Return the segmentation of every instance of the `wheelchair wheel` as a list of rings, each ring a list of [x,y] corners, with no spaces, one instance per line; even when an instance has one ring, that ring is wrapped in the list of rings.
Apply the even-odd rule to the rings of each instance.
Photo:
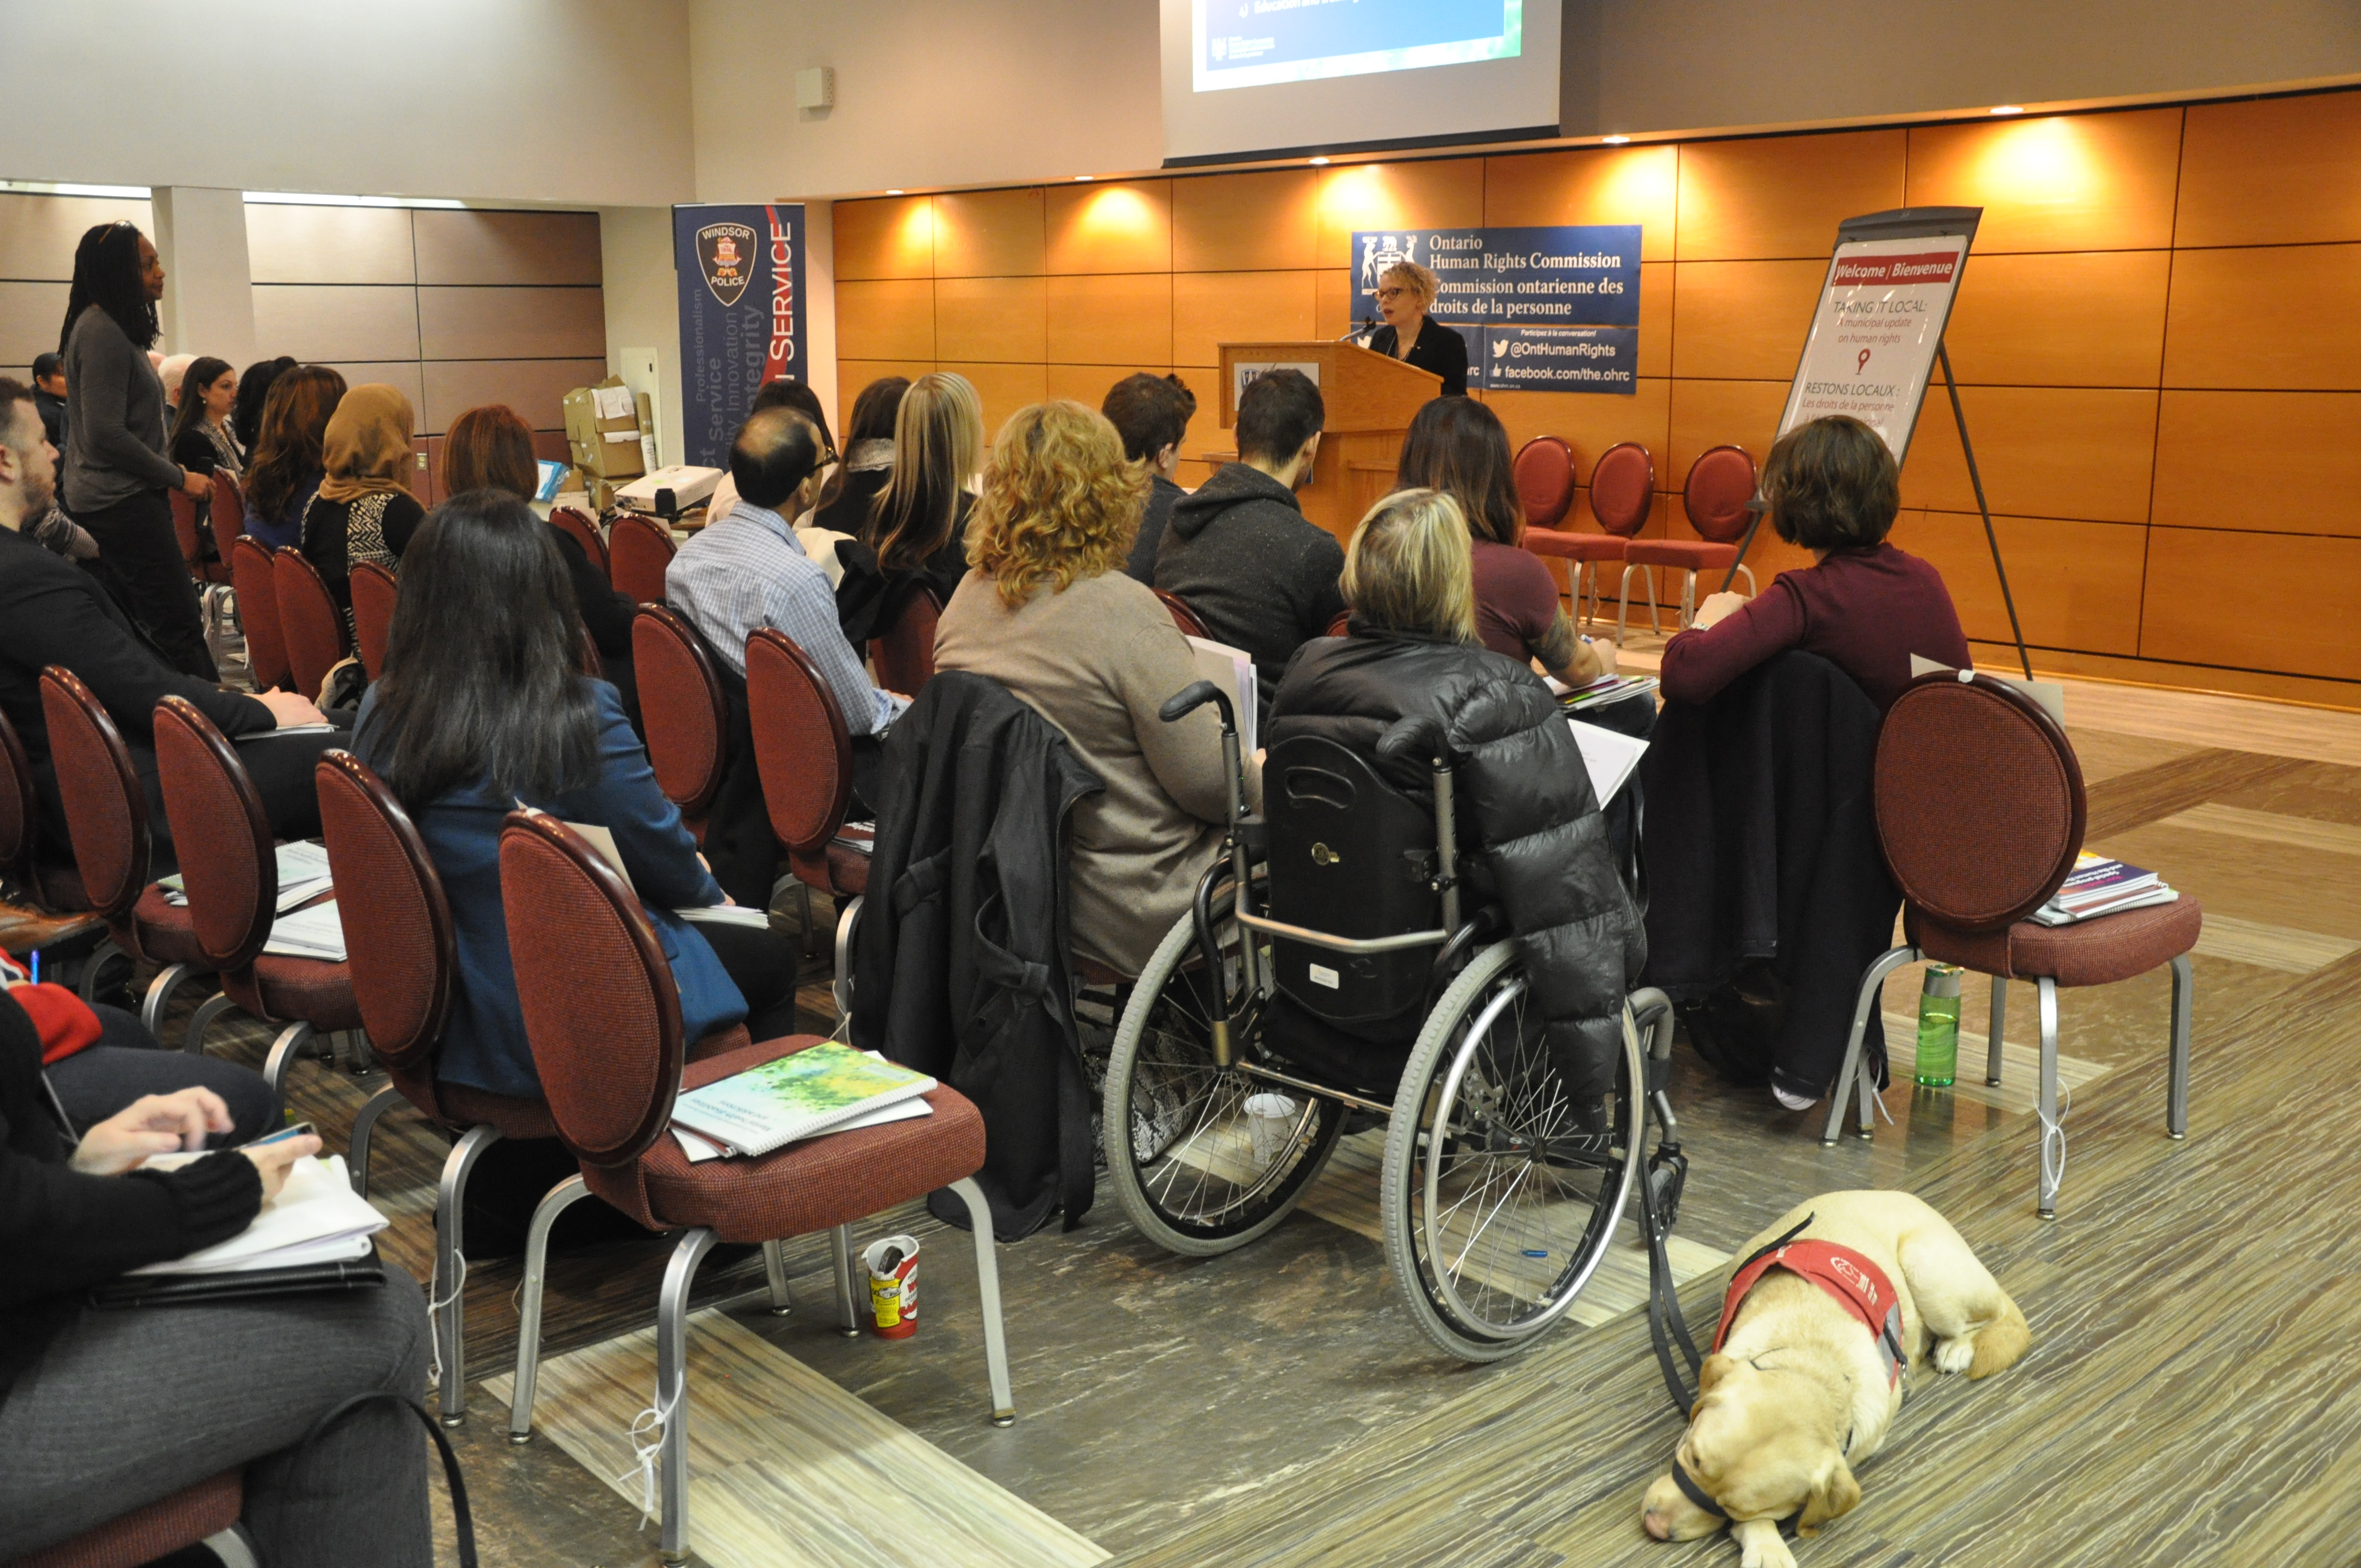
[[[1184,916],[1163,940],[1135,986],[1111,1049],[1103,1098],[1103,1137],[1109,1178],[1123,1209],[1141,1233],[1170,1253],[1208,1256],[1234,1249],[1268,1232],[1284,1219],[1330,1157],[1342,1130],[1345,1109],[1339,1102],[1272,1084],[1214,1063],[1210,1025],[1212,985],[1216,978],[1235,1014],[1244,1013],[1231,1033],[1237,1058],[1254,1059],[1259,1026],[1259,1002],[1240,1010],[1239,927],[1228,918],[1230,900],[1219,895],[1212,908],[1224,963],[1219,978],[1205,974],[1192,918]],[[1295,1106],[1271,1158],[1257,1159],[1244,1104],[1249,1095],[1280,1092]]]
[[[1551,1063],[1511,942],[1502,941],[1482,951],[1443,994],[1420,1034],[1400,1083],[1389,1126],[1382,1181],[1382,1226],[1388,1258],[1416,1322],[1439,1347],[1468,1362],[1489,1362],[1514,1353],[1568,1310],[1604,1257],[1644,1160],[1645,1080],[1639,1040],[1626,1014],[1622,1060],[1604,1135],[1583,1137],[1563,1080]]]

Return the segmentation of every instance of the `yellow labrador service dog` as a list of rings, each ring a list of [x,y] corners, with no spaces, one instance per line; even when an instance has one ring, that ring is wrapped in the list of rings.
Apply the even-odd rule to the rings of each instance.
[[[1915,1196],[1898,1191],[1860,1190],[1824,1194],[1798,1205],[1748,1245],[1733,1279],[1687,1431],[1667,1472],[1644,1495],[1643,1526],[1657,1540],[1701,1539],[1728,1523],[1743,1552],[1742,1568],[1795,1568],[1778,1522],[1792,1517],[1806,1537],[1857,1505],[1861,1496],[1851,1467],[1878,1450],[1903,1399],[1904,1371],[1930,1358],[1938,1371],[1981,1378],[2015,1365],[2030,1344],[2029,1328],[2020,1310],[1945,1218]]]

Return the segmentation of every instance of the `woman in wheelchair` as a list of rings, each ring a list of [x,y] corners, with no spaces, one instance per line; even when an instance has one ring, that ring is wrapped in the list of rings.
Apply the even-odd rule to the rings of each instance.
[[[1476,635],[1467,530],[1455,501],[1434,490],[1404,490],[1378,502],[1355,532],[1342,582],[1352,634],[1305,644],[1273,698],[1262,781],[1267,817],[1236,825],[1232,856],[1204,879],[1192,916],[1176,925],[1134,989],[1110,1061],[1104,1109],[1109,1171],[1128,1215],[1152,1238],[1178,1252],[1216,1253],[1278,1224],[1344,1139],[1348,1107],[1386,1115],[1381,1189],[1384,1244],[1414,1317],[1438,1345],[1473,1361],[1510,1354],[1566,1310],[1604,1253],[1642,1158],[1647,1076],[1625,1001],[1644,959],[1643,927],[1619,878],[1586,768],[1556,702],[1530,667],[1482,648]],[[1211,696],[1200,686],[1166,706],[1175,715]]]

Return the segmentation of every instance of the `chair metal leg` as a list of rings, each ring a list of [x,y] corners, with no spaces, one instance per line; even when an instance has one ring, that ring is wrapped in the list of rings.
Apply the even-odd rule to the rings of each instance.
[[[662,1508],[659,1555],[666,1564],[681,1564],[688,1559],[688,1521],[686,1372],[686,1332],[691,1284],[697,1266],[718,1239],[710,1228],[699,1228],[686,1233],[675,1245],[667,1266],[659,1302],[656,1409],[663,1426],[659,1456]]]
[[[1866,1142],[1873,1138],[1878,1093],[1873,1064],[1868,1059],[1864,1051],[1858,1065],[1856,1106],[1859,1137]]]
[[[126,964],[131,962],[128,953],[110,938],[95,947],[84,961],[79,990],[82,1000],[88,1003],[95,1000],[99,977],[107,963],[115,959],[122,959]]]
[[[2193,1017],[2193,968],[2189,954],[2181,954],[2171,960],[2172,991],[2167,1127],[2169,1138],[2181,1139],[2186,1137],[2191,1035]]]
[[[792,1303],[782,1241],[774,1240],[763,1244],[763,1255],[771,1315],[783,1317],[792,1315]]]
[[[186,1030],[183,1049],[186,1054],[203,1055],[205,1034],[214,1021],[223,1014],[233,1009],[236,1004],[224,992],[209,997],[198,1006]]]
[[[1642,569],[1646,586],[1651,617],[1652,634],[1661,638],[1662,634],[1657,591],[1652,566],[1643,565]]]
[[[796,886],[799,900],[800,920],[800,938],[799,951],[808,955],[812,950],[812,938],[815,934],[812,888],[809,883],[797,880]]]
[[[164,967],[149,984],[141,1005],[140,1021],[151,1036],[160,1036],[161,1022],[171,995],[179,985],[197,972],[194,965],[178,963]],[[85,971],[90,974],[95,974],[97,954],[93,953],[93,962]]]
[[[1693,625],[1695,617],[1695,595],[1697,574],[1693,569],[1684,573],[1684,589],[1676,624],[1685,630]]]
[[[1883,980],[1896,969],[1921,957],[1916,948],[1906,945],[1889,949],[1865,970],[1857,996],[1856,1011],[1844,1059],[1831,1090],[1831,1104],[1822,1140],[1824,1146],[1832,1146],[1839,1141],[1846,1105],[1855,1080],[1863,1071],[1865,1025],[1871,1009],[1880,1003]],[[1871,1136],[1872,1111],[1866,1104],[1862,1108],[1862,1137]]]
[[[1737,572],[1746,578],[1748,598],[1759,597],[1755,576],[1749,565],[1741,563],[1737,565]]]
[[[454,1146],[444,1165],[437,1190],[434,1298],[430,1306],[440,1364],[439,1399],[442,1423],[448,1428],[461,1425],[465,1417],[464,1303],[464,1197],[468,1176],[483,1151],[500,1137],[499,1131],[488,1124],[471,1127]]]
[[[314,1026],[305,1021],[288,1025],[276,1038],[266,1059],[264,1074],[273,1092],[284,1098],[285,1078],[291,1064],[315,1036]]]
[[[356,1113],[347,1156],[348,1172],[353,1192],[366,1198],[371,1143],[376,1124],[385,1112],[402,1101],[400,1091],[390,1084],[377,1091]]]
[[[839,1225],[831,1231],[832,1262],[839,1318],[839,1332],[847,1338],[857,1338],[861,1332],[861,1321],[856,1308],[851,1262],[851,1238],[849,1225]]]
[[[980,1188],[971,1177],[950,1184],[966,1207],[970,1218],[977,1266],[992,1405],[991,1422],[999,1427],[1011,1426],[1016,1419],[1008,1373],[1003,1315],[996,1266],[996,1245],[988,1202]]]
[[[851,970],[854,932],[864,898],[856,896],[843,905],[836,926],[834,960],[835,966],[830,994],[838,1014],[838,1035],[849,1038],[848,1026],[853,1001],[853,979]]]
[[[555,1219],[574,1203],[588,1196],[585,1178],[577,1174],[556,1184],[538,1204],[529,1228],[522,1296],[517,1362],[510,1413],[509,1438],[513,1444],[531,1441],[533,1412],[536,1388],[548,1241]]]
[[[2004,1057],[2003,1048],[2006,1006],[2006,980],[1995,974],[1991,980],[1986,1085],[1997,1088],[2002,1082]]]
[[[1627,565],[1622,574],[1619,600],[1619,616],[1614,645],[1620,650],[1625,640],[1628,618],[1629,588],[1633,571],[1646,571],[1643,567]]]
[[[235,1525],[205,1539],[201,1544],[214,1555],[222,1568],[259,1568],[259,1560],[241,1526]]]
[[[2062,1129],[2058,1121],[2058,1014],[2056,984],[2053,979],[2043,977],[2037,981],[2038,1006],[2040,1025],[2038,1118],[2042,1128],[2038,1181],[2037,1217],[2054,1222],[2057,1195],[2062,1178],[2064,1151]],[[2054,1138],[2059,1143],[2054,1164],[2049,1147]]]

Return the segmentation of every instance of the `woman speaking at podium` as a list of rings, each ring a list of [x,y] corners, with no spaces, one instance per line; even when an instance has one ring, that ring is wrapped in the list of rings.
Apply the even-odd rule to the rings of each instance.
[[[1376,297],[1384,323],[1367,340],[1367,347],[1442,377],[1441,396],[1466,396],[1468,366],[1465,338],[1452,327],[1428,321],[1427,313],[1436,297],[1440,282],[1433,271],[1414,262],[1398,261],[1380,273]]]

